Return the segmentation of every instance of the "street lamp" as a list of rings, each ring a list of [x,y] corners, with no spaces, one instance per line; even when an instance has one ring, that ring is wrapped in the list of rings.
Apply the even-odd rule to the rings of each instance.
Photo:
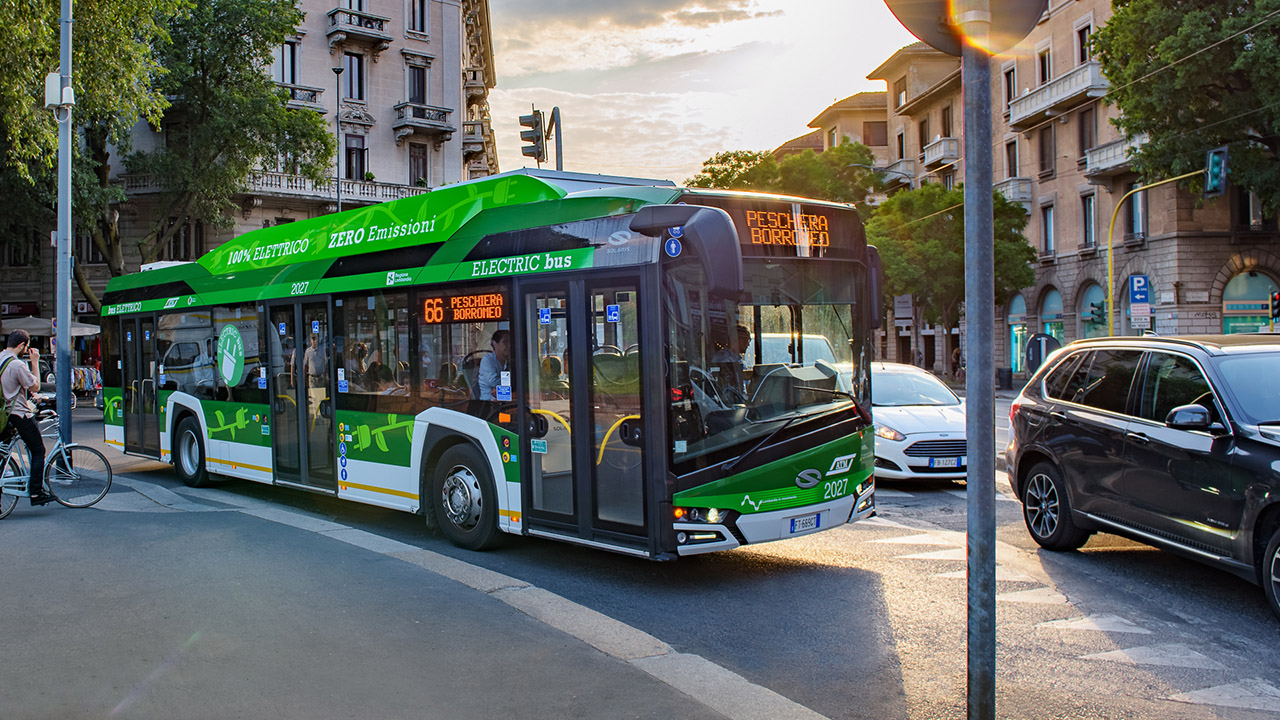
[[[870,170],[874,172],[885,174],[896,174],[906,179],[909,184],[914,180],[913,176],[904,172],[876,166],[872,165],[857,163],[846,164],[846,167],[857,167]]]
[[[340,65],[331,67],[331,69],[335,75],[335,132],[336,146],[335,169],[335,181],[337,197],[337,212],[342,212],[341,173],[342,143],[340,121],[341,78],[344,68]]]

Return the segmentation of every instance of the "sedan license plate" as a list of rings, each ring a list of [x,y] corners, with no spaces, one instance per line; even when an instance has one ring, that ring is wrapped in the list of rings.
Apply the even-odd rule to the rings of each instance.
[[[930,458],[929,463],[929,467],[934,468],[957,468],[961,466],[963,458],[953,458]]]
[[[820,513],[813,514],[790,519],[790,534],[817,529],[820,524]]]

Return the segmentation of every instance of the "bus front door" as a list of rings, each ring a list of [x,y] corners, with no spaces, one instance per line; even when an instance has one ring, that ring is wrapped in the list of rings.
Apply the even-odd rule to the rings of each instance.
[[[153,316],[124,318],[121,322],[123,390],[123,412],[125,452],[160,457],[159,418],[156,378],[155,321]]]
[[[329,323],[330,312],[327,302],[311,302],[269,306],[269,380],[271,397],[274,476],[277,483],[336,493],[334,459],[332,341]]]
[[[644,552],[649,546],[642,440],[640,304],[639,282],[572,282],[552,287],[525,286],[522,290],[525,318],[521,368],[524,373],[527,402],[522,427],[522,452],[530,461],[526,463],[524,507],[531,534],[547,534]]]

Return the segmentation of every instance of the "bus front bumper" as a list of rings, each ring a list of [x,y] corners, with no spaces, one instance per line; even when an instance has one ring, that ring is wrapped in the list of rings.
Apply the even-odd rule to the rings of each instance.
[[[738,516],[735,524],[736,534],[725,525],[719,524],[677,522],[673,525],[677,538],[677,551],[680,556],[693,555],[732,549],[744,545],[756,544],[816,533],[873,516],[875,512],[874,493],[874,482],[869,482],[862,493],[803,507]],[[739,536],[746,541],[740,543]]]

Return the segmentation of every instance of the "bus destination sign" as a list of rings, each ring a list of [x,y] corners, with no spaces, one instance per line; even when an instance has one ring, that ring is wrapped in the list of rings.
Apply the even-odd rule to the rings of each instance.
[[[424,302],[424,307],[422,320],[424,324],[439,324],[461,322],[490,322],[505,319],[505,298],[502,293],[492,292],[477,293],[427,298]]]
[[[824,214],[797,212],[780,212],[760,210],[746,210],[746,228],[749,233],[749,242],[754,245],[780,245],[787,246],[808,245],[812,247],[828,247],[832,244],[828,217]]]

